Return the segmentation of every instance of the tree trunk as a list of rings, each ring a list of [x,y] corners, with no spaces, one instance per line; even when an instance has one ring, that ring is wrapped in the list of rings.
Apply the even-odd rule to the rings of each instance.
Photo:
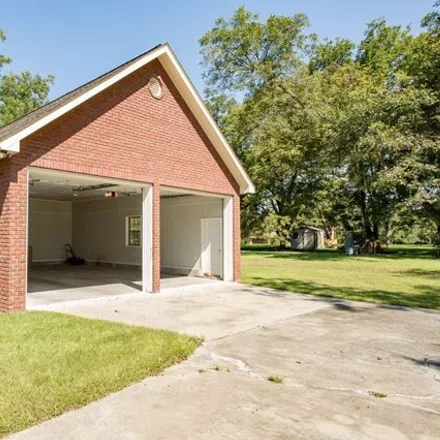
[[[373,226],[373,240],[376,241],[379,239],[379,225],[377,221],[374,221]]]
[[[440,223],[438,223],[436,224],[437,228],[437,242],[440,247]]]
[[[364,226],[364,230],[366,235],[367,240],[374,240],[374,234],[370,219],[369,219],[367,211],[366,200],[365,192],[364,191],[360,191],[359,196],[360,207],[361,209]]]
[[[391,221],[387,220],[385,223],[385,245],[388,246],[391,244],[392,234]]]
[[[438,223],[436,222],[437,235],[434,243],[435,249],[435,256],[439,258],[440,258],[440,222]]]

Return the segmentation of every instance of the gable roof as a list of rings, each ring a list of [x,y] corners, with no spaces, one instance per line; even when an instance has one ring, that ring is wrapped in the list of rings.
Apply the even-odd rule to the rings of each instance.
[[[20,141],[31,134],[127,76],[152,61],[158,59],[219,154],[223,161],[239,184],[241,194],[252,193],[256,190],[253,184],[231,147],[226,140],[204,104],[202,99],[188,77],[168,43],[161,44],[95,79],[81,86],[19,119],[7,125],[0,128],[0,151],[5,151],[13,154],[20,152]]]

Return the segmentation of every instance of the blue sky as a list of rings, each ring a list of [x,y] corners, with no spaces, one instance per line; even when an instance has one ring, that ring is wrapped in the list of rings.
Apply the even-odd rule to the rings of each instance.
[[[13,58],[12,70],[16,71],[24,69],[43,74],[53,73],[57,79],[50,96],[54,98],[86,82],[160,43],[168,40],[199,91],[203,91],[198,40],[212,25],[215,19],[220,16],[229,17],[238,6],[244,4],[250,11],[259,13],[264,20],[270,13],[289,15],[304,11],[308,15],[312,25],[311,30],[323,37],[343,36],[357,41],[361,38],[367,21],[383,16],[392,24],[412,24],[415,33],[419,31],[420,18],[432,9],[433,0],[218,0],[166,0],[19,0],[2,2],[0,20],[0,27],[6,32],[8,39],[6,45],[0,45],[0,52]]]

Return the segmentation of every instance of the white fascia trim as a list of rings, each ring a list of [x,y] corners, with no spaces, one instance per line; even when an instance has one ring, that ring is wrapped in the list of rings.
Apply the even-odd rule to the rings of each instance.
[[[240,194],[254,193],[256,189],[233,150],[221,132],[218,126],[207,109],[202,99],[190,80],[174,53],[168,44],[165,45],[166,50],[159,58],[159,60],[176,86],[193,113],[226,164],[240,185]]]
[[[223,280],[231,282],[234,281],[234,251],[233,253],[234,242],[233,227],[234,229],[233,221],[234,217],[233,210],[233,197],[228,198],[223,200],[223,221],[222,225],[223,229]]]
[[[17,144],[23,139],[54,120],[58,118],[99,93],[150,62],[158,57],[166,51],[166,46],[161,46],[156,49],[148,53],[136,62],[114,76],[105,81],[62,107],[47,115],[11,137],[6,139],[0,143],[0,150],[9,150],[11,146]]]
[[[154,213],[153,198],[153,188],[151,185],[143,188],[142,199],[142,215],[141,219],[142,223],[141,227],[142,253],[142,292],[146,292],[153,293],[153,217]]]
[[[14,154],[19,152],[20,150],[20,141],[15,141],[9,142],[9,138],[2,143],[0,145],[0,151],[5,151],[5,152]]]

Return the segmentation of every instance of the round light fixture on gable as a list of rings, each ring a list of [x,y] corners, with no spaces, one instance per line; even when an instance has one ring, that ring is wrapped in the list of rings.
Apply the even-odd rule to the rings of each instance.
[[[160,99],[163,97],[163,93],[161,81],[160,81],[159,77],[153,77],[149,80],[148,84],[148,88],[152,96],[156,99]]]

